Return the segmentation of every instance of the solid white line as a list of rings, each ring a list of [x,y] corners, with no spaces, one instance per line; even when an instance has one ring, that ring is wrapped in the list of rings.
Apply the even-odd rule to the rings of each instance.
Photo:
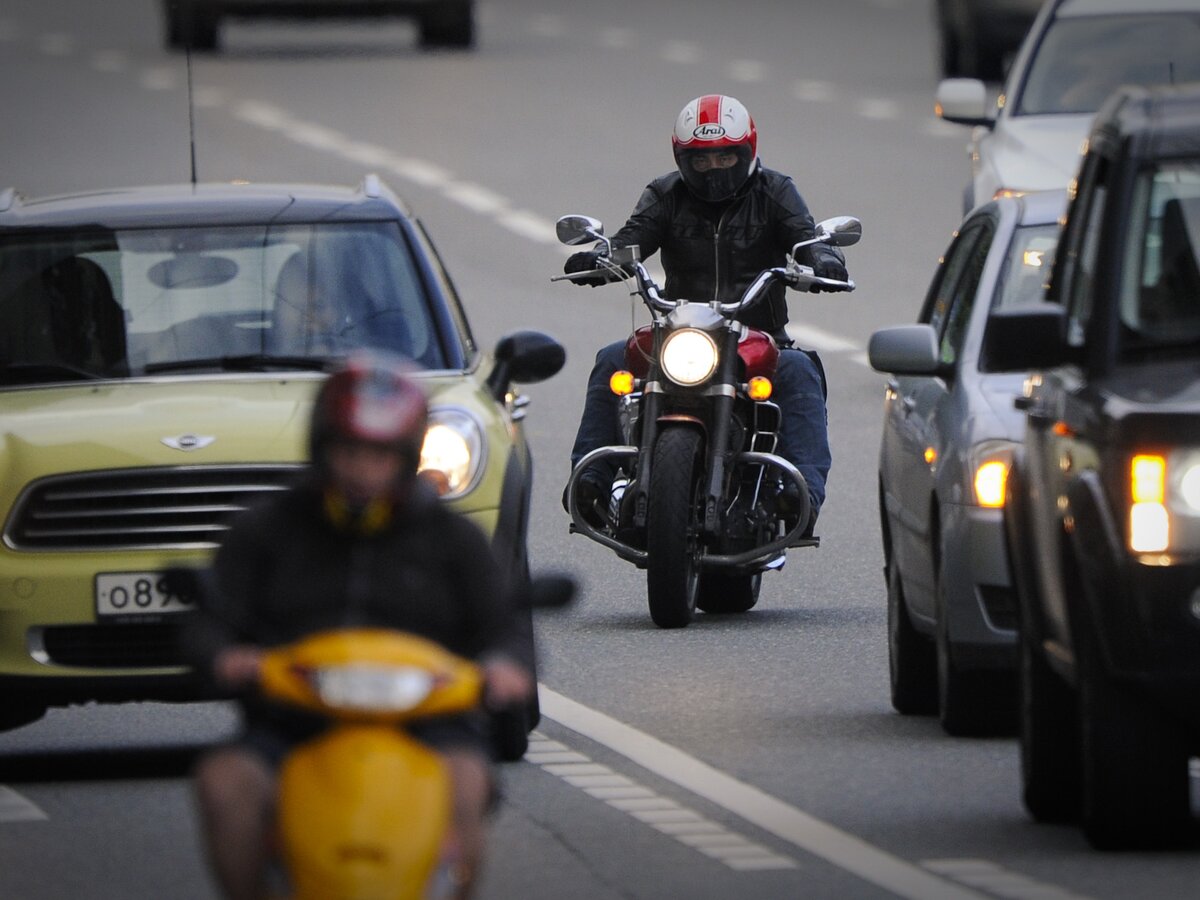
[[[14,790],[4,785],[0,785],[0,823],[7,822],[47,820],[48,816],[36,805]]]
[[[651,772],[735,814],[775,836],[895,894],[917,900],[982,900],[982,895],[931,874],[873,846],[716,769],[659,740],[539,684],[539,700],[544,716],[605,746]],[[675,824],[663,821],[659,827]]]

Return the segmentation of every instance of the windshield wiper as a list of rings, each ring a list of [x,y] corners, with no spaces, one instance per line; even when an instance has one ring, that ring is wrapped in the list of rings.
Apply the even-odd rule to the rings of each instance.
[[[45,382],[80,381],[102,380],[111,377],[88,371],[60,362],[45,361],[47,362],[9,362],[0,364],[0,383],[9,384],[33,384]]]
[[[268,371],[276,369],[296,369],[316,371],[324,371],[330,368],[334,361],[329,358],[293,355],[249,354],[250,355],[227,356],[167,361],[146,364],[143,368],[144,374],[154,374],[166,372],[199,369],[218,369],[222,371]]]

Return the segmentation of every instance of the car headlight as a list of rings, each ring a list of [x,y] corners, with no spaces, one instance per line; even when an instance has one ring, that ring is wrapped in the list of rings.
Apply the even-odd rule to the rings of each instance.
[[[433,483],[442,497],[447,499],[462,496],[473,488],[483,468],[484,448],[482,428],[474,417],[463,409],[444,407],[431,409],[420,458],[419,471]]]
[[[991,440],[981,442],[972,447],[969,456],[969,473],[971,480],[971,496],[977,505],[987,508],[1000,508],[1004,507],[1007,479],[1012,461],[1015,443],[1004,440]]]
[[[681,329],[671,334],[663,344],[660,360],[663,371],[671,381],[682,386],[692,386],[704,382],[716,371],[718,356],[716,343],[707,333],[693,329]]]
[[[1129,548],[1136,553],[1161,554],[1171,552],[1200,552],[1200,449],[1178,449],[1164,453],[1137,453],[1131,457],[1129,467]]]

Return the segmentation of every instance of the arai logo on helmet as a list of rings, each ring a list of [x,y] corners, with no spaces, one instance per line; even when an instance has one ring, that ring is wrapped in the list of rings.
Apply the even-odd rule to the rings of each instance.
[[[717,140],[725,136],[726,132],[725,128],[719,124],[711,123],[707,124],[703,124],[695,128],[693,132],[693,137],[697,139],[706,141]]]

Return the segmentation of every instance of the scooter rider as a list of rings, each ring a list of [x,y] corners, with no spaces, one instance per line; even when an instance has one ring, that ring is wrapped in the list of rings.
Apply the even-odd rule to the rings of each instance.
[[[375,352],[354,355],[325,381],[316,398],[310,428],[311,468],[306,480],[237,518],[214,562],[215,586],[191,637],[198,660],[206,660],[218,682],[228,688],[249,687],[256,680],[263,647],[285,644],[312,632],[351,625],[391,627],[421,635],[482,664],[488,702],[498,705],[527,701],[535,687],[502,574],[485,537],[473,524],[443,507],[417,470],[427,417],[426,399],[407,362]],[[195,771],[195,788],[210,859],[219,883],[229,898],[257,898],[267,896],[268,848],[278,766],[290,747],[327,727],[323,719],[247,696],[243,697],[244,729],[231,744],[206,753]],[[494,789],[485,715],[444,717],[414,726],[411,732],[435,748],[450,765],[454,787],[454,821],[463,859],[462,896],[467,896],[482,855],[486,812]]]
[[[642,260],[660,250],[667,298],[735,300],[763,269],[780,265],[795,243],[814,237],[814,220],[791,178],[760,164],[755,124],[744,105],[732,97],[712,94],[690,101],[677,116],[671,141],[678,170],[655,179],[645,189],[628,221],[611,238],[614,247],[637,246]],[[767,300],[744,315],[744,324],[770,333],[781,349],[773,395],[781,408],[783,423],[777,452],[798,468],[808,484],[811,503],[809,534],[823,500],[831,457],[828,443],[825,375],[816,352],[795,349],[784,328],[789,320],[783,284],[776,284]],[[611,374],[623,366],[624,340],[600,348],[589,379],[584,407],[571,458],[572,469],[585,454],[598,447],[622,443],[618,427],[617,400],[608,387]],[[580,476],[580,506],[593,520],[605,510],[613,473],[595,465]],[[818,244],[802,249],[800,261],[812,266],[817,276],[845,281],[848,276],[840,249]],[[573,253],[563,267],[567,274],[596,270],[598,250]],[[779,498],[784,515],[802,505],[786,491]],[[595,286],[606,283],[602,276],[580,277],[575,282]]]

